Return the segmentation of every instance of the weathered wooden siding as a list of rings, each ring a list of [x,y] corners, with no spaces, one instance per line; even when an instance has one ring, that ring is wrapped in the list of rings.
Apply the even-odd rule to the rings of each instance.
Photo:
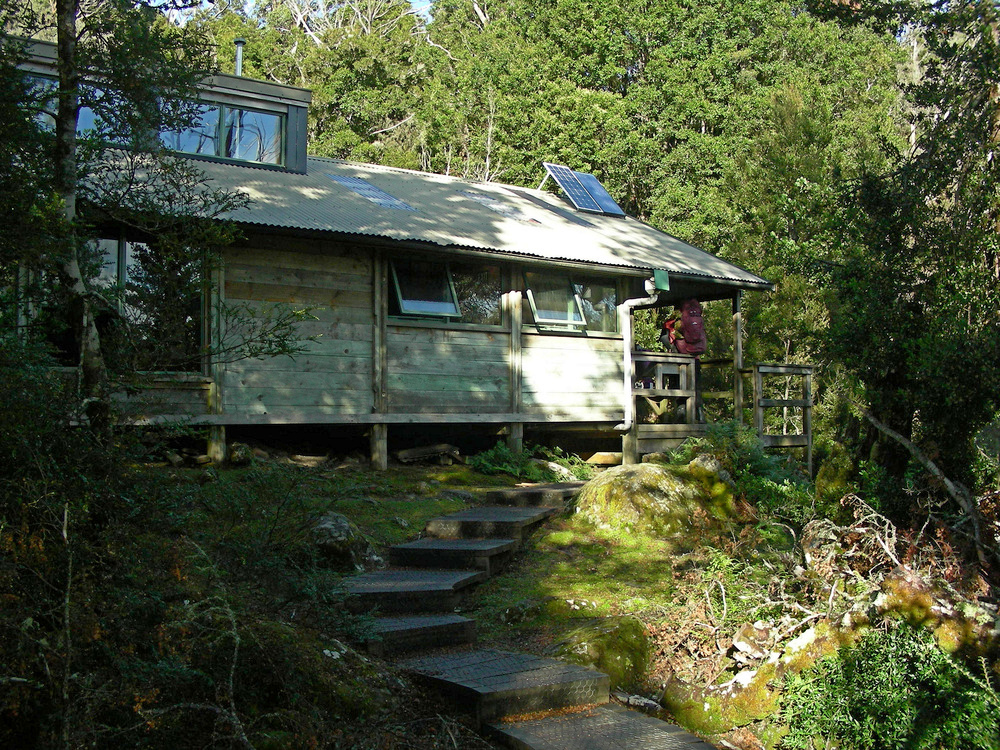
[[[524,333],[522,341],[522,389],[523,411],[528,414],[544,415],[551,419],[588,421],[621,419],[624,415],[621,397],[623,374],[621,341],[617,339],[550,335]]]
[[[156,373],[143,376],[132,390],[113,394],[113,401],[127,419],[140,421],[162,417],[181,416],[197,417],[208,413],[211,396],[213,390],[210,378],[188,373]]]
[[[426,329],[388,324],[386,337],[387,355],[386,379],[388,394],[388,412],[394,414],[408,413],[469,414],[505,413],[510,411],[509,333],[453,329]]]
[[[237,361],[223,366],[222,390],[223,413],[235,415],[269,415],[295,413],[306,423],[311,415],[370,414],[373,406],[372,371],[373,314],[372,309],[372,270],[368,253],[341,246],[324,246],[321,252],[307,252],[304,247],[292,244],[291,249],[264,246],[230,251],[225,266],[225,297],[228,303],[247,303],[256,308],[278,302],[312,307],[314,319],[299,325],[301,335],[318,337],[307,344],[305,352],[297,356]]]

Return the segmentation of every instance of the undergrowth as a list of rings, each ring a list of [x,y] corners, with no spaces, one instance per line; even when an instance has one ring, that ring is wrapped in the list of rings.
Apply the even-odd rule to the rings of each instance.
[[[790,727],[781,747],[805,750],[835,746],[851,750],[933,750],[957,748],[964,750],[996,750],[1000,745],[1000,698],[985,676],[976,676],[965,665],[941,651],[928,631],[900,623],[886,630],[872,630],[856,644],[818,662],[815,667],[788,679],[781,719]]]
[[[557,447],[548,447],[528,444],[523,451],[513,451],[504,441],[498,441],[494,447],[469,458],[467,463],[472,468],[485,474],[506,474],[519,479],[532,482],[553,482],[564,478],[543,464],[548,461],[563,467],[572,473],[575,479],[589,480],[593,475],[593,468],[575,454],[571,454]]]

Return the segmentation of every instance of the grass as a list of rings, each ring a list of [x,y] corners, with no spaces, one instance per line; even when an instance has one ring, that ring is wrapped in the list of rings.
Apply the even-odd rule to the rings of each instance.
[[[673,569],[675,549],[669,542],[638,534],[626,535],[595,527],[573,515],[552,520],[531,538],[522,554],[512,567],[479,587],[470,599],[469,606],[478,621],[482,638],[513,642],[527,638],[542,648],[550,638],[556,638],[576,625],[579,618],[629,614],[658,619],[675,607],[676,584]]]

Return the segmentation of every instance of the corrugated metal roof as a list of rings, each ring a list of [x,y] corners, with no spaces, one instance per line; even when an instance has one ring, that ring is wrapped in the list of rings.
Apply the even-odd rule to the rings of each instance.
[[[633,218],[581,214],[559,196],[547,192],[492,183],[474,182],[440,175],[372,165],[308,157],[307,175],[217,162],[199,164],[214,186],[243,192],[251,198],[249,207],[230,213],[226,218],[250,225],[342,233],[465,248],[543,259],[642,269],[664,269],[673,274],[709,278],[739,287],[769,288],[769,282]],[[412,207],[412,211],[381,205],[349,188],[349,180],[335,180],[330,177],[360,178]]]

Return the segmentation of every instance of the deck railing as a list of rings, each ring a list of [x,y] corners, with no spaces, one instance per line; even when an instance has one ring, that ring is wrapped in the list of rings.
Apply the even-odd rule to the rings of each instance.
[[[671,353],[637,352],[632,355],[633,394],[636,420],[623,442],[623,459],[627,462],[637,461],[644,454],[677,448],[685,439],[704,435],[708,426],[706,412],[731,416],[743,422],[742,377],[750,374],[753,379],[752,424],[766,446],[773,448],[804,448],[810,472],[812,467],[812,366],[757,364],[751,369],[741,369],[732,389],[707,391],[702,388],[701,370],[711,368],[734,372],[734,362],[730,359],[706,360],[699,362],[694,356]],[[765,377],[785,377],[782,398],[766,398]],[[765,418],[765,410],[782,408],[781,435],[767,432],[773,420]],[[704,410],[704,401],[729,401],[731,408]],[[791,410],[798,410],[802,420],[790,418]],[[788,428],[799,425],[802,429],[793,432]]]

